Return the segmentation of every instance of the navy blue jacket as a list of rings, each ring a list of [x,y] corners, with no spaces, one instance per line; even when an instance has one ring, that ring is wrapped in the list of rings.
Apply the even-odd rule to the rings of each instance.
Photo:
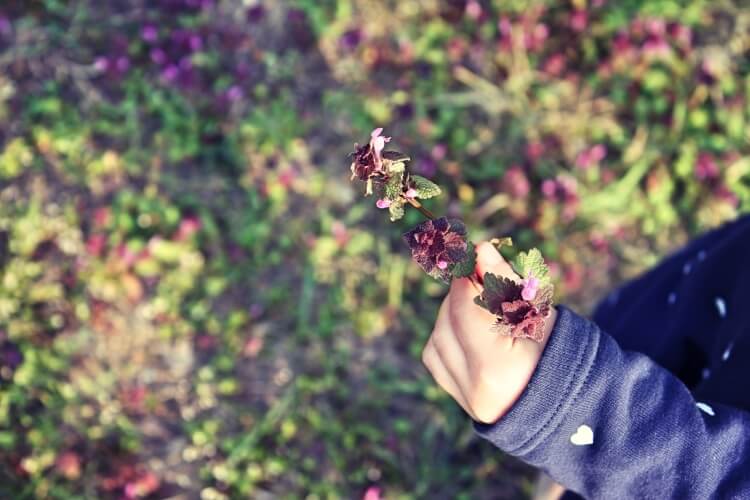
[[[507,414],[493,424],[473,423],[477,432],[499,448],[544,471],[571,491],[562,498],[615,499],[750,499],[750,215],[701,236],[649,272],[609,295],[597,309],[591,321],[562,306],[542,358],[524,393]]]

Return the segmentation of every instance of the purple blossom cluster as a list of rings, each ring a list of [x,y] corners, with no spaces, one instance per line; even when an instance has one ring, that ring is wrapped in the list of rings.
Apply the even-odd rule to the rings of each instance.
[[[148,12],[148,16],[136,22],[131,28],[109,36],[103,45],[105,51],[94,58],[94,67],[103,75],[116,81],[123,79],[136,68],[155,73],[162,84],[190,92],[202,99],[207,96],[211,97],[218,106],[225,107],[242,99],[251,82],[263,76],[263,69],[254,48],[254,41],[241,24],[224,23],[219,31],[212,23],[211,16],[215,13],[215,0],[162,0]],[[247,8],[245,22],[253,24],[261,21],[265,16],[265,9],[261,3]],[[177,20],[186,16],[192,16],[195,20],[188,25]],[[198,57],[215,61],[210,65],[198,64]],[[137,34],[137,42],[124,33],[131,30]],[[217,85],[215,76],[218,71],[222,75],[221,84]]]

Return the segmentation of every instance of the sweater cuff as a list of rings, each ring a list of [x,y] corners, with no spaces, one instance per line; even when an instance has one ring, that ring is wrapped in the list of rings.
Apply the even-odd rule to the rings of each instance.
[[[558,315],[549,340],[527,387],[511,409],[495,423],[487,424],[474,421],[474,428],[478,434],[509,454],[522,457],[538,446],[556,429],[580,392],[593,365],[600,342],[600,332],[596,326],[564,306],[557,306]]]

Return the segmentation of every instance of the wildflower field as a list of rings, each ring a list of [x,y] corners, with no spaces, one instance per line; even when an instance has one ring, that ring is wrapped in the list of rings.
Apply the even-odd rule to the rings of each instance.
[[[391,224],[349,171],[354,142],[367,143],[374,128],[384,127],[394,149],[410,153],[413,172],[437,181],[444,193],[424,202],[434,212],[463,218],[473,241],[509,235],[520,249],[538,246],[548,260],[557,300],[585,313],[614,286],[651,266],[687,239],[750,210],[750,4],[739,0],[6,0],[0,3],[0,498],[7,499],[408,499],[521,499],[530,497],[535,472],[475,438],[468,417],[432,381],[419,359],[446,287],[415,266],[400,235],[425,219],[416,209]]]

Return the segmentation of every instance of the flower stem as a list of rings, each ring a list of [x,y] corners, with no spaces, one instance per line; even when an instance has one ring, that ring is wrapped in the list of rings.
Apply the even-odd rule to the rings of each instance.
[[[435,215],[425,208],[421,203],[416,200],[412,198],[408,198],[404,197],[408,203],[418,210],[426,217],[432,220],[436,219]]]

